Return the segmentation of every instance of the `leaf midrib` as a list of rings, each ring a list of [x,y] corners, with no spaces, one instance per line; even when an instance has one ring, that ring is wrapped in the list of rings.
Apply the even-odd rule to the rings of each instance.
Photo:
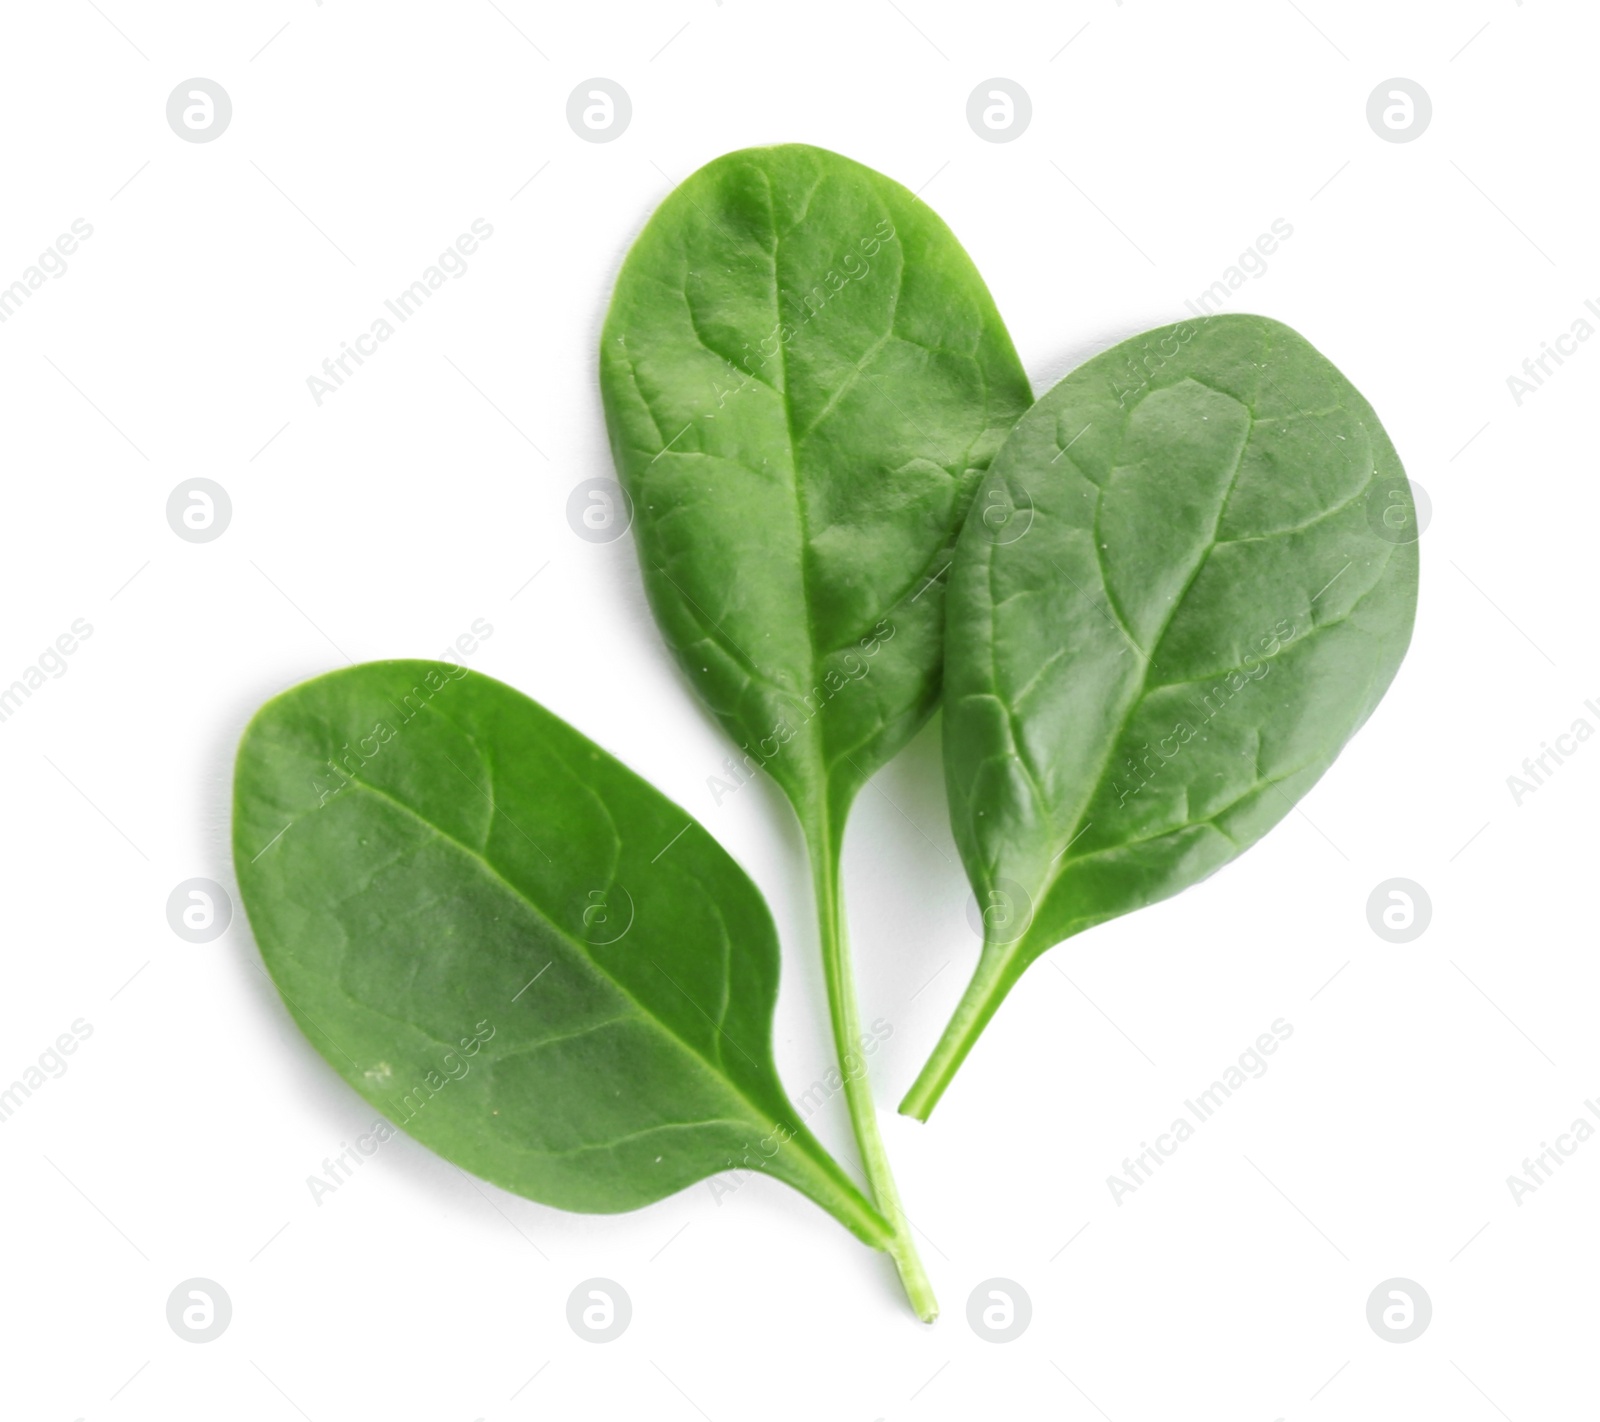
[[[813,611],[813,565],[810,516],[801,470],[801,445],[832,412],[847,389],[863,378],[870,379],[865,367],[891,339],[896,339],[895,322],[904,282],[906,260],[902,252],[887,329],[855,363],[850,376],[830,398],[822,411],[801,434],[796,433],[789,389],[788,353],[786,344],[779,339],[777,357],[781,388],[775,390],[782,405],[800,542],[801,592],[804,610],[809,677],[802,699],[820,685],[825,660],[855,642],[854,636],[837,648],[819,648]],[[772,229],[772,309],[775,330],[783,324],[779,262],[784,239],[806,221],[813,198],[829,177],[824,172],[808,191],[796,220],[786,228],[780,226],[772,175],[764,168],[759,168],[767,189]],[[851,760],[852,754],[870,742],[882,727],[834,755],[831,751],[825,725],[819,724],[813,742],[825,786],[832,790],[836,774],[846,763],[862,782],[867,778]],[[898,608],[927,573],[924,566],[887,610]],[[928,567],[953,547],[953,536],[936,548]],[[889,204],[874,185],[873,193],[888,211]],[[826,804],[811,811],[827,819]],[[805,820],[808,807],[796,806]],[[981,369],[976,356],[967,355]]]
[[[378,787],[360,779],[352,779],[353,786],[393,806],[435,836],[477,863],[509,893],[523,904],[569,945],[577,957],[587,963],[631,1005],[646,1023],[685,1052],[695,1065],[751,1110],[754,1123],[765,1126],[769,1120],[769,1112],[763,1109],[721,1068],[709,1060],[695,1045],[648,1009],[635,993],[619,980],[581,946],[579,941],[507,877],[488,857],[427,818],[413,807]]]
[[[1246,412],[1248,417],[1246,431],[1240,443],[1228,484],[1219,503],[1205,550],[1197,560],[1193,571],[1173,599],[1166,616],[1150,641],[1150,652],[1144,653],[1138,688],[1130,698],[1114,732],[1108,737],[1106,751],[1088,785],[1082,807],[1064,839],[1068,849],[1082,828],[1126,728],[1146,696],[1146,689],[1155,657],[1180,609],[1216,549],[1220,529],[1243,466],[1243,461],[1257,423],[1254,408],[1230,395]],[[1006,703],[1020,760],[1035,788],[1035,794],[1044,803],[1037,780],[1022,753],[1022,747],[1015,734],[1015,714],[1008,697]],[[1048,874],[1037,896],[1041,900],[1051,893],[1073,859]],[[1128,410],[1120,427],[1123,436],[1135,412],[1153,390],[1147,390]],[[1088,530],[1098,566],[1102,568],[1102,588],[1110,595],[1096,541],[1095,529]],[[1262,354],[1262,366],[1270,356],[1271,342],[1270,331],[1263,331],[1266,348]],[[1025,933],[1005,956],[1013,961],[1027,937]],[[989,559],[990,602],[992,608],[994,555],[992,550]],[[1058,849],[1050,862],[1053,866],[1060,857],[1062,851]],[[1097,528],[1099,504],[1097,500],[1095,523]]]
[[[1151,688],[1148,683],[1156,658],[1165,637],[1190,591],[1217,549],[1226,544],[1245,540],[1217,538],[1222,525],[1242,468],[1244,455],[1259,423],[1253,408],[1230,393],[1219,391],[1243,405],[1249,417],[1248,426],[1227,488],[1220,503],[1212,535],[1193,572],[1182,589],[1174,599],[1166,617],[1151,642],[1151,651],[1145,658],[1138,691],[1131,700],[1125,713],[1120,720],[1116,731],[1109,739],[1107,752],[1094,778],[1087,798],[1066,839],[1067,847],[1074,843],[1084,827],[1083,822],[1089,813],[1105,779],[1106,770],[1131,719],[1148,697],[1171,686],[1190,684],[1184,682],[1164,684]],[[1041,899],[1051,894],[1071,867],[1087,859],[1120,851],[1198,826],[1208,825],[1215,829],[1214,816],[1202,821],[1191,822],[1128,844],[1107,846],[1062,860],[1059,849],[1051,862],[1055,864],[1060,860],[1059,866],[1050,874],[1040,892]],[[1361,491],[1340,503],[1335,509],[1325,511],[1310,522],[1314,523],[1365,496],[1379,473],[1375,465]],[[1288,777],[1269,777],[1256,783],[1239,798],[1244,799],[1303,770],[1304,766],[1296,768]],[[1348,621],[1350,613],[1331,622],[1314,626],[1304,641],[1317,634]],[[1264,369],[1271,352],[1271,333],[1269,328],[1263,332],[1265,346],[1259,367]],[[1261,539],[1288,537],[1301,530],[1296,528],[1274,530],[1271,534],[1260,535]],[[1012,960],[1027,940],[1025,934],[1006,956]],[[1357,605],[1366,600],[1378,585],[1376,581],[1374,587],[1369,589],[1358,598]],[[990,566],[992,576],[993,560],[991,553]],[[1133,410],[1129,409],[1128,420],[1132,417]],[[1012,714],[1007,701],[1008,717]],[[1133,408],[1144,399],[1143,395]],[[1028,768],[1023,759],[1024,770]],[[1098,547],[1095,554],[1098,562]],[[1105,580],[1102,572],[1102,584]]]
[[[1247,413],[1247,424],[1237,452],[1227,486],[1217,506],[1217,512],[1204,549],[1189,577],[1174,597],[1165,617],[1150,641],[1150,651],[1142,652],[1143,663],[1138,686],[1107,745],[1106,752],[1090,783],[1089,792],[1067,838],[1068,846],[1079,831],[1103,782],[1117,746],[1136,712],[1145,699],[1151,671],[1164,640],[1185,601],[1216,549],[1220,532],[1257,424],[1254,408],[1233,397]],[[1137,409],[1153,390],[1134,403],[1123,423],[1124,434]],[[1261,364],[1265,364],[1270,355],[1271,343],[1270,331],[1266,331]],[[1064,870],[1064,865],[1050,882],[1052,888]],[[1109,595],[1109,587],[1102,576],[1102,585]],[[1098,524],[1098,505],[1097,501],[1096,528]]]
[[[799,443],[795,435],[793,410],[789,389],[788,351],[780,333],[783,324],[779,263],[785,232],[780,229],[775,189],[770,172],[763,166],[759,166],[767,191],[773,238],[771,265],[773,330],[780,332],[777,344],[778,373],[781,388],[777,390],[783,413],[799,539],[801,597],[804,609],[805,639],[808,656],[807,688],[801,699],[817,686],[819,661],[813,607],[810,519],[802,482]],[[809,739],[826,783],[831,779],[823,727],[819,725]],[[812,186],[790,231],[804,222],[813,198],[827,177],[823,173]],[[806,807],[796,804],[802,820],[824,807]]]

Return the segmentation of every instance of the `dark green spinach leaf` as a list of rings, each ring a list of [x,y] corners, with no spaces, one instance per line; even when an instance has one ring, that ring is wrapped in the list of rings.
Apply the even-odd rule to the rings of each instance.
[[[631,496],[646,591],[667,640],[697,690],[737,743],[750,769],[765,768],[792,801],[811,852],[835,1038],[844,1059],[860,1036],[839,897],[838,862],[847,812],[860,786],[922,726],[938,700],[943,628],[942,576],[977,480],[1032,395],[984,281],[945,224],[906,188],[850,160],[810,146],[789,145],[730,153],[690,176],[665,199],[632,248],[620,274],[602,337],[601,383],[614,458]],[[920,1313],[931,1317],[932,1297],[911,1248],[877,1132],[868,1082],[851,1076],[847,1093],[859,1144],[880,1206],[900,1227],[904,1248],[895,1257]]]
[[[987,928],[978,970],[943,1038],[900,1109],[924,1120],[1010,987],[1037,956],[1073,934],[1181,891],[1234,858],[1282,818],[1321,776],[1383,696],[1409,643],[1418,587],[1415,519],[1405,473],[1372,408],[1332,365],[1291,329],[1262,317],[1222,316],[1152,331],[1101,354],[1059,382],[1016,426],[973,505],[950,576],[943,749],[954,831]]]
[[[749,878],[689,815],[551,713],[502,683],[447,663],[396,661],[361,665],[305,682],[267,703],[250,724],[237,756],[233,837],[238,883],[266,966],[300,1028],[355,1091],[435,1152],[504,1189],[568,1210],[611,1213],[646,1205],[713,1173],[740,1167],[769,1172],[811,1197],[870,1245],[885,1247],[890,1227],[801,1123],[775,1075],[770,1038],[780,959],[770,912]]]

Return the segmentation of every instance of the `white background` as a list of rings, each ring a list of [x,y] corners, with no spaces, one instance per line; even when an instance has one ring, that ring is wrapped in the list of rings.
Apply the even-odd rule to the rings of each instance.
[[[0,1085],[82,1017],[94,1035],[0,1130],[5,1249],[0,1412],[20,1419],[655,1418],[1477,1419],[1593,1416],[1599,1141],[1517,1205],[1505,1181],[1600,1095],[1593,877],[1597,740],[1516,806],[1505,779],[1600,697],[1593,633],[1597,342],[1517,405],[1506,380],[1598,298],[1593,83],[1600,17],[1580,3],[960,3],[372,4],[291,0],[223,6],[70,1],[5,9],[3,285],[81,217],[94,234],[0,329],[5,472],[0,683],[8,684],[80,616],[94,634],[0,729],[6,893]],[[864,1013],[894,1026],[873,1067],[891,1153],[945,1312],[931,1330],[913,1321],[887,1264],[784,1186],[758,1180],[719,1202],[704,1184],[628,1217],[568,1215],[477,1185],[405,1138],[316,1205],[305,1181],[373,1118],[297,1032],[263,973],[242,914],[216,943],[189,945],[167,927],[167,894],[193,875],[234,886],[227,845],[231,757],[245,721],[267,695],[349,660],[436,654],[480,617],[494,629],[470,661],[559,712],[702,819],[769,895],[785,944],[779,1067],[797,1095],[829,1060],[810,904],[795,825],[770,784],[715,804],[707,785],[729,748],[673,668],[645,609],[631,539],[593,546],[568,529],[568,492],[609,468],[594,374],[600,319],[625,246],[673,183],[725,150],[792,139],[838,149],[922,191],[975,256],[1039,392],[1088,354],[1180,315],[1278,217],[1294,232],[1230,304],[1298,327],[1368,395],[1431,503],[1415,641],[1389,696],[1301,810],[1208,884],[1056,949],[1017,988],[927,1127],[893,1115],[976,959],[931,728],[861,796],[846,851]],[[319,408],[305,382],[478,217],[494,227],[469,267]],[[1280,1016],[1295,1029],[1271,1063],[1135,1194],[1116,1204],[1105,1181]],[[625,86],[634,119],[614,143],[581,142],[565,119],[568,93],[596,74]],[[207,545],[176,538],[163,512],[174,485],[204,475],[228,489],[233,522]],[[166,124],[167,95],[192,75],[222,84],[235,112],[216,142],[183,143]],[[167,1294],[194,1275],[220,1282],[234,1303],[229,1330],[198,1347],[167,1326]],[[970,1290],[997,1275],[1027,1289],[1034,1321],[1015,1343],[988,1344],[965,1321]],[[1035,112],[1016,142],[984,143],[966,123],[967,95],[993,75],[1022,84]],[[1367,95],[1394,75],[1422,84],[1435,112],[1416,142],[1383,142],[1366,123]],[[1367,895],[1394,875],[1425,886],[1434,917],[1417,941],[1395,946],[1368,927]],[[1366,1323],[1368,1293],[1396,1275],[1426,1288],[1434,1321],[1414,1343],[1385,1342]],[[566,1296],[593,1275],[627,1288],[633,1324],[605,1347],[574,1336]],[[815,1124],[853,1165],[841,1101]]]

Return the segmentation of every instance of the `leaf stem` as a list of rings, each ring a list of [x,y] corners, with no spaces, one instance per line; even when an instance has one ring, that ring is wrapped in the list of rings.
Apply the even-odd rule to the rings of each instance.
[[[894,1227],[837,1162],[804,1126],[800,1125],[768,1170],[805,1194],[847,1227],[864,1243],[873,1249],[891,1251],[895,1242]]]
[[[884,1247],[893,1260],[911,1305],[922,1322],[932,1323],[938,1315],[938,1302],[913,1242],[881,1136],[864,1057],[860,1051],[861,1030],[840,887],[840,845],[825,825],[805,827],[817,903],[824,972],[835,1047],[854,1133],[873,1199],[894,1230],[894,1236]]]
[[[977,968],[948,1025],[917,1078],[899,1106],[900,1113],[925,1122],[1022,969],[1016,964],[1020,955],[1009,951],[1007,945],[986,944]]]

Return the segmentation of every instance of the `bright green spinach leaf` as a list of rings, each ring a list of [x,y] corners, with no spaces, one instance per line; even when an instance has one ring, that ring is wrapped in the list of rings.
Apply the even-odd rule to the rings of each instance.
[[[775,1075],[770,1036],[780,963],[774,927],[758,889],[697,822],[578,732],[512,688],[463,668],[424,660],[364,664],[301,684],[264,705],[245,732],[235,768],[234,855],[243,900],[266,966],[299,1027],[364,1099],[444,1158],[508,1190],[563,1209],[606,1213],[641,1207],[716,1172],[739,1167],[766,1171],[805,1193],[875,1248],[889,1243],[889,1225],[800,1122]]]
[[[1415,516],[1401,463],[1370,406],[1332,365],[1291,329],[1262,317],[1221,316],[1148,332],[1099,355],[1058,383],[1015,427],[974,504],[951,570],[945,685],[944,760],[955,835],[987,927],[978,969],[946,1033],[900,1109],[924,1120],[1010,987],[1037,956],[1073,934],[1181,891],[1234,858],[1282,818],[1322,775],[1387,690],[1409,642],[1418,587]]]
[[[838,863],[847,812],[857,791],[923,724],[939,698],[944,570],[977,481],[1032,393],[983,280],[946,225],[909,191],[879,173],[819,148],[789,145],[732,152],[693,174],[665,199],[632,248],[620,273],[601,341],[601,384],[614,458],[631,497],[645,585],[658,622],[688,677],[739,746],[750,772],[763,767],[786,792],[802,824],[812,860],[835,1037],[843,1058],[859,1036],[839,894]],[[879,1205],[901,1228],[896,1260],[920,1313],[931,1317],[932,1298],[901,1220],[864,1077],[850,1079],[848,1104]]]

